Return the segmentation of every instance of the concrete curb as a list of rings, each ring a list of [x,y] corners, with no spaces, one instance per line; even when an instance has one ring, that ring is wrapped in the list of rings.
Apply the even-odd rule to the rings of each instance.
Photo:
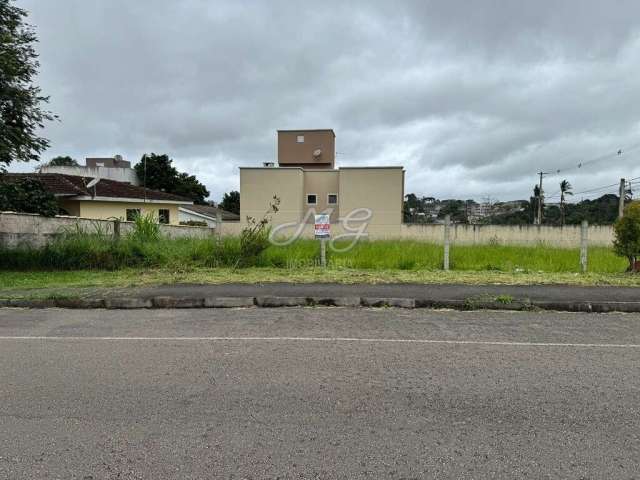
[[[156,296],[150,298],[140,297],[74,298],[15,299],[0,299],[0,307],[31,308],[37,309],[45,308],[88,309],[104,308],[109,309],[129,309],[220,308],[242,308],[259,307],[263,308],[328,306],[339,307],[400,308],[408,309],[419,308],[469,310],[493,310],[526,311],[544,310],[593,313],[623,312],[628,313],[640,313],[640,302],[606,301],[591,302],[577,301],[530,301],[526,299],[506,299],[502,301],[495,299],[465,299],[396,298],[378,297],[299,297],[273,296],[245,297],[188,297]]]

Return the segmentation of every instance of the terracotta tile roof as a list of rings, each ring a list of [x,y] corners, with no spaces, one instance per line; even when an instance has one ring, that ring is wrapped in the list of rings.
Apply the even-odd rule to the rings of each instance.
[[[121,182],[106,179],[102,179],[93,187],[86,187],[91,180],[90,178],[54,173],[7,173],[0,175],[0,182],[13,182],[20,179],[27,178],[39,180],[47,191],[57,196],[88,196],[141,199],[145,199],[145,188]],[[146,189],[146,198],[150,200],[161,200],[185,202],[191,202],[191,199],[168,193],[154,190]]]
[[[230,212],[208,205],[194,205],[196,204],[180,207],[184,210],[187,210],[207,216],[215,220],[217,212],[221,212],[223,221],[236,221],[240,219],[240,215]]]

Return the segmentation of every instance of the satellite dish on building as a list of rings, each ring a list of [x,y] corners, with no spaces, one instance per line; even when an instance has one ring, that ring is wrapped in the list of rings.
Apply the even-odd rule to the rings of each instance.
[[[315,149],[313,152],[313,156],[316,157],[316,158],[321,156],[322,150],[320,149]]]
[[[95,186],[100,180],[100,178],[94,178],[87,184],[87,188],[90,188]]]
[[[100,181],[100,178],[98,177],[94,178],[86,185],[86,186],[90,193],[92,197],[92,198],[96,196],[97,195],[96,188],[97,183]],[[93,186],[93,191],[91,194],[91,190],[90,190]]]

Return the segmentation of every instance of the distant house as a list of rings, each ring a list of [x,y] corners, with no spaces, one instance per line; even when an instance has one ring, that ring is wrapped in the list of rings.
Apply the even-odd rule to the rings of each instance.
[[[182,206],[179,207],[179,223],[194,222],[202,222],[206,223],[208,227],[214,228],[216,226],[218,214],[223,222],[234,221],[239,221],[240,216],[234,213],[226,211],[210,205],[197,205]]]
[[[39,173],[57,173],[76,176],[106,179],[129,183],[133,185],[140,185],[140,182],[135,171],[131,166],[130,162],[123,159],[119,154],[112,157],[90,157],[85,159],[85,166],[50,165],[46,164],[42,165],[39,169]]]
[[[160,223],[171,224],[179,224],[179,207],[192,205],[193,201],[187,198],[164,192],[147,189],[127,183],[104,179],[93,179],[80,176],[75,176],[56,173],[8,173],[0,176],[0,182],[13,182],[21,179],[28,178],[40,181],[46,190],[56,197],[62,211],[68,215],[96,219],[111,219],[118,218],[124,220],[131,221],[139,214],[152,214]]]
[[[335,135],[332,129],[317,130],[278,130],[277,135],[277,162],[264,162],[262,167],[240,167],[240,218],[262,218],[275,196],[280,200],[279,211],[273,218],[274,224],[314,222],[313,213],[328,213],[332,224],[359,212],[360,217],[367,212],[371,212],[367,223],[377,231],[388,235],[400,235],[404,194],[404,169],[400,166],[335,167]]]

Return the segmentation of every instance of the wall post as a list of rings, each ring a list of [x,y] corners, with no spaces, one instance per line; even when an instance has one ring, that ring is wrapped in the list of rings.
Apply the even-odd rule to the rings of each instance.
[[[451,219],[450,215],[445,215],[444,226],[444,263],[443,267],[446,272],[450,269],[450,261],[449,257],[450,251],[450,223]]]
[[[584,219],[581,224],[580,261],[581,270],[584,274],[587,272],[588,260],[588,222]]]
[[[216,224],[215,233],[219,241],[220,237],[221,239],[222,221],[222,215],[220,211],[216,211]]]
[[[113,236],[116,240],[120,238],[121,234],[121,230],[120,228],[121,224],[120,219],[115,219],[113,222]]]

